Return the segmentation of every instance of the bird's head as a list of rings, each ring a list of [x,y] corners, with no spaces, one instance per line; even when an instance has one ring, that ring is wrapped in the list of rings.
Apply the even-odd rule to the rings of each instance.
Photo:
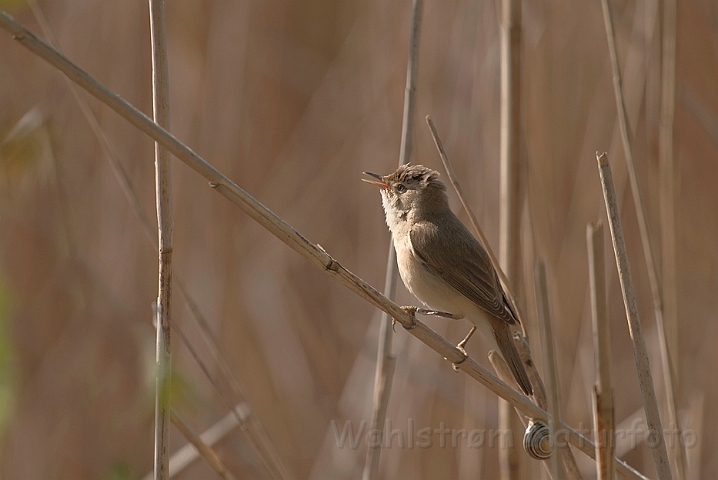
[[[393,222],[398,222],[416,219],[448,207],[444,184],[438,180],[439,172],[421,165],[406,164],[401,166],[394,172],[388,175],[384,176],[368,172],[363,173],[376,180],[361,179],[366,182],[378,186],[382,196],[382,202],[390,229]]]

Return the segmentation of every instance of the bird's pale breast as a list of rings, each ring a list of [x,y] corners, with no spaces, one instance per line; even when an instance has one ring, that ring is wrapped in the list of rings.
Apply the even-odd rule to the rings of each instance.
[[[397,256],[397,264],[402,281],[410,292],[429,308],[450,313],[464,317],[479,328],[484,336],[493,347],[495,343],[493,332],[485,318],[486,313],[465,296],[452,287],[442,279],[427,270],[413,252],[410,239],[409,232],[404,233],[397,233],[393,238]]]

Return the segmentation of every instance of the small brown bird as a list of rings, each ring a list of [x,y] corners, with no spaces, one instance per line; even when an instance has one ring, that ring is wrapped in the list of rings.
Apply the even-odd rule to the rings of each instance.
[[[505,360],[523,392],[530,396],[534,391],[513,341],[511,326],[517,324],[518,320],[507,299],[497,274],[485,249],[470,233],[450,209],[444,184],[438,180],[439,173],[422,165],[402,165],[392,174],[386,176],[363,172],[377,180],[363,180],[380,188],[387,224],[391,232],[400,275],[407,289],[429,308],[449,312],[456,316],[466,318],[479,328]]]

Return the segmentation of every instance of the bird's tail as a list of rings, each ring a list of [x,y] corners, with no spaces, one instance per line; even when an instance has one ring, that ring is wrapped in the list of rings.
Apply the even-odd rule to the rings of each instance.
[[[502,325],[494,325],[494,336],[502,356],[506,362],[513,375],[524,394],[528,396],[533,395],[533,391],[532,386],[523,363],[515,346],[511,330],[507,324],[503,323]]]

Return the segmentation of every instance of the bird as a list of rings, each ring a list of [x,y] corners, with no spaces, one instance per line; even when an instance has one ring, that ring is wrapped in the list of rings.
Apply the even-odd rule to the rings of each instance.
[[[379,187],[386,221],[389,228],[396,253],[398,271],[405,286],[418,300],[430,308],[451,313],[452,318],[466,318],[481,331],[484,336],[506,362],[523,393],[530,397],[533,393],[532,386],[513,340],[512,327],[519,324],[518,317],[508,301],[496,271],[487,252],[452,211],[449,204],[445,185],[440,181],[438,172],[422,165],[403,164],[395,172],[384,176],[369,172],[362,172],[372,179],[361,178],[366,182]]]

